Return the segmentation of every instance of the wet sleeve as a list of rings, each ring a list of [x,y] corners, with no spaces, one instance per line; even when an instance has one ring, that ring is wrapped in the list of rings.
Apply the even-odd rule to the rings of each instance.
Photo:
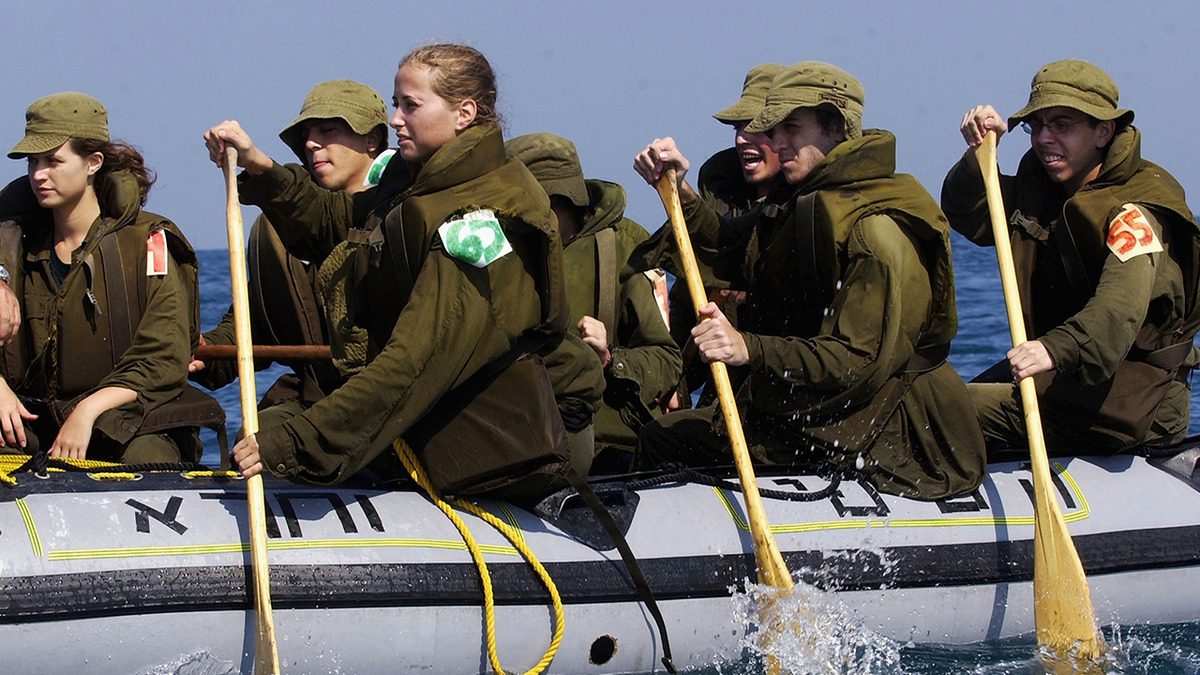
[[[854,399],[869,400],[884,382],[907,362],[929,310],[931,294],[928,277],[909,241],[894,222],[886,216],[873,216],[856,225],[847,246],[848,258],[840,289],[835,294],[817,335],[810,338],[743,334],[749,354],[751,373],[763,374],[785,385],[795,385],[797,395],[809,390],[817,399],[829,393],[843,393]]]
[[[1094,295],[1080,311],[1039,338],[1053,359],[1056,369],[1086,384],[1097,384],[1111,378],[1131,348],[1146,318],[1158,268],[1164,254],[1160,252],[1138,255],[1124,262],[1111,253],[1106,257]],[[1147,208],[1143,212],[1161,242],[1162,227]]]
[[[653,286],[643,273],[628,278],[621,288],[622,305],[617,328],[616,344],[606,375],[609,389],[620,389],[637,398],[648,408],[652,408],[656,400],[675,389],[678,384],[682,366],[681,354],[663,320],[653,293]]]
[[[304,168],[295,164],[282,165],[274,164],[271,169],[255,177],[243,172],[238,178],[240,199],[242,203],[259,207],[275,227],[288,252],[301,259],[317,262],[324,260],[331,250],[346,239],[348,230],[365,222],[375,193],[374,188],[353,194],[326,190],[315,183]]]
[[[262,429],[257,436],[264,465],[273,472],[302,483],[333,484],[359,471],[383,452],[390,452],[391,443],[430,411],[441,397],[481,367],[508,352],[519,335],[531,325],[507,326],[486,295],[493,286],[488,275],[495,274],[504,279],[528,279],[528,289],[518,288],[503,301],[523,304],[518,314],[540,316],[540,302],[519,256],[508,254],[481,270],[455,260],[439,247],[432,250],[415,282],[410,302],[405,306],[380,354],[345,384],[303,414],[279,426]],[[478,364],[469,372],[468,364]]]

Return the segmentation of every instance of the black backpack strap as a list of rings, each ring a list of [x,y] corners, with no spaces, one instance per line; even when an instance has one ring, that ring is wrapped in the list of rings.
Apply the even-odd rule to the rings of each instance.
[[[677,673],[672,657],[667,630],[661,613],[651,590],[638,563],[623,534],[610,513],[583,477],[572,469],[567,472],[567,476],[572,486],[588,505],[609,536],[619,552],[629,574],[642,599],[645,606],[652,616],[657,626],[663,648],[662,662],[667,671],[673,675]]]
[[[131,300],[117,237],[112,232],[101,236],[99,243],[100,254],[108,303],[109,321],[111,342],[114,359],[118,359],[130,346],[137,324],[140,320],[140,305]]]

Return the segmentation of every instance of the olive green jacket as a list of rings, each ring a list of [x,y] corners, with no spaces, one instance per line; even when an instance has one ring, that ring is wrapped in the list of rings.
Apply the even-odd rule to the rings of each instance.
[[[634,247],[649,236],[640,225],[624,217],[625,192],[618,184],[597,180],[587,180],[590,216],[582,231],[565,245],[563,255],[572,327],[585,315],[605,321],[615,321],[616,325],[605,325],[612,359],[605,370],[604,406],[596,413],[595,434],[598,447],[619,447],[631,450],[636,446],[637,434],[642,425],[657,415],[657,400],[670,392],[678,382],[681,366],[680,352],[672,340],[655,299],[651,282],[644,274],[630,275],[621,283],[620,276]],[[600,268],[599,237],[611,237],[613,249],[612,268],[605,271]],[[606,318],[601,313],[601,283],[611,284],[614,316]]]
[[[24,232],[21,258],[14,262],[8,249],[1,257],[22,302],[21,338],[5,348],[5,378],[17,394],[47,401],[57,423],[61,425],[80,400],[104,387],[121,387],[137,392],[135,401],[101,413],[93,427],[118,443],[126,443],[136,434],[148,413],[179,395],[186,385],[188,360],[198,336],[197,273],[195,254],[182,234],[170,220],[140,209],[137,181],[129,173],[113,173],[95,185],[101,213],[72,257],[71,266],[60,287],[53,279],[49,260],[53,253],[53,228],[50,213],[36,204],[26,177],[12,182],[0,197],[0,229],[17,226]],[[147,275],[147,239],[157,230],[165,231],[168,250],[166,275]],[[125,316],[114,310],[113,294],[126,292]],[[123,275],[121,279],[109,279],[110,272]]]
[[[1077,404],[1065,401],[1077,417],[1096,413],[1088,410],[1095,398],[1108,399],[1114,376],[1126,361],[1142,361],[1147,353],[1177,344],[1190,344],[1197,330],[1197,297],[1200,284],[1200,233],[1179,185],[1165,170],[1140,158],[1140,132],[1130,125],[1117,134],[1107,152],[1098,176],[1068,199],[1062,187],[1052,182],[1032,150],[1024,156],[1015,176],[1001,176],[1027,333],[1042,342],[1054,361],[1056,371],[1095,391],[1096,397],[1075,393]],[[942,205],[953,227],[976,244],[993,245],[993,240],[982,180],[961,161],[949,172],[942,188]],[[1129,203],[1138,204],[1165,251],[1136,256],[1122,263],[1106,244],[1111,220]],[[1157,409],[1156,420],[1167,432],[1187,430],[1190,392],[1181,382],[1161,390],[1169,401]],[[1130,402],[1142,402],[1151,392],[1113,391]],[[1129,445],[1139,439],[1096,438],[1106,445]],[[1044,388],[1052,374],[1046,374],[1038,386]],[[1195,349],[1187,364],[1195,364]],[[1068,271],[1075,260],[1077,272]]]
[[[847,467],[859,463],[881,490],[928,500],[971,490],[979,484],[984,472],[984,445],[964,383],[944,357],[957,328],[947,224],[936,204],[912,177],[894,173],[894,137],[888,132],[868,129],[861,138],[840,143],[795,189],[795,197],[776,213],[762,213],[731,220],[721,219],[700,199],[684,207],[696,254],[716,270],[736,270],[726,259],[734,241],[741,237],[740,264],[729,283],[749,289],[742,328],[750,363],[730,373],[744,380],[738,395],[747,423],[776,431],[789,441],[787,451],[759,458],[768,462],[826,459]],[[798,214],[812,196],[813,228],[806,231]]]
[[[441,147],[410,183],[407,177],[387,173],[378,188],[350,195],[321,190],[300,170],[276,166],[261,176],[241,176],[242,200],[263,209],[292,253],[322,259],[370,217],[401,223],[403,240],[372,239],[359,242],[366,253],[366,277],[358,287],[356,322],[374,344],[365,366],[331,394],[285,424],[260,430],[257,439],[265,465],[276,474],[307,483],[328,484],[347,478],[390,449],[392,443],[426,415],[443,396],[495,360],[511,352],[518,340],[534,331],[561,337],[567,326],[561,267],[561,248],[547,198],[521,163],[506,161],[499,129],[473,128]],[[514,251],[480,269],[447,254],[436,229],[450,216],[479,208],[492,208],[499,215]],[[563,359],[565,369],[578,369],[585,375],[556,385],[555,393],[591,409],[598,405],[603,385],[599,364],[588,348],[579,341],[592,365],[579,357]],[[394,254],[404,255],[408,271],[402,275],[393,264]]]

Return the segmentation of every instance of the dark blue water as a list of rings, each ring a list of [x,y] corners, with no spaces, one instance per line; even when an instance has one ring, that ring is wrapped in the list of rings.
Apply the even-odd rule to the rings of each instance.
[[[944,647],[905,645],[877,638],[863,638],[861,628],[848,626],[843,629],[854,641],[835,663],[812,664],[809,672],[823,673],[951,675],[961,673],[1021,675],[1041,672],[1032,639],[1015,640],[997,644]],[[949,359],[964,378],[968,380],[1001,358],[1010,341],[994,250],[977,248],[955,233],[953,243],[959,329]],[[1178,625],[1106,629],[1106,637],[1114,656],[1108,672],[1135,675],[1200,675],[1200,608],[1197,608],[1197,622]],[[215,325],[230,305],[228,257],[225,250],[200,251],[201,317],[205,331]],[[240,426],[239,395],[236,382],[215,393],[227,413],[231,438]],[[704,672],[723,673],[759,673],[762,667],[751,657],[741,663],[716,666]],[[256,390],[260,396],[285,369],[278,365],[256,374]],[[215,463],[217,458],[215,435],[205,436],[205,461]],[[1192,396],[1192,434],[1200,428],[1197,396]]]

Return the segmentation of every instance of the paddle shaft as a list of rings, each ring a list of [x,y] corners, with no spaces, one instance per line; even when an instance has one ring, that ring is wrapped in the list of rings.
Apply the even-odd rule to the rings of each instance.
[[[241,213],[236,179],[237,149],[226,144],[224,170],[227,196],[227,228],[241,406],[243,436],[250,436],[258,431],[257,410],[247,288],[247,277]],[[247,494],[251,558],[253,575],[257,630],[254,671],[256,675],[278,675],[280,671],[271,606],[267,554],[267,540],[262,475],[255,475],[247,480]]]
[[[326,345],[252,345],[252,359],[265,359],[281,363],[299,363],[315,361],[331,361],[330,347]],[[236,360],[238,356],[238,345],[200,345],[195,352],[195,359],[202,361],[223,361]]]
[[[1039,643],[1049,647],[1057,656],[1064,657],[1079,643],[1078,658],[1094,661],[1104,650],[1096,629],[1090,593],[1081,563],[1054,495],[1034,379],[1027,376],[1019,382],[1032,466],[1035,513],[1035,544],[1034,575],[1035,625]],[[1018,346],[1027,340],[996,161],[996,133],[988,132],[976,154],[983,176],[1013,346]]]
[[[760,583],[781,588],[793,588],[793,582],[771,533],[764,511],[732,388],[724,362],[712,361],[710,367],[732,447],[733,456],[744,498]],[[686,282],[697,314],[707,303],[703,284],[683,215],[677,187],[675,170],[668,167],[660,177],[655,186],[667,212],[670,224],[675,234]]]

